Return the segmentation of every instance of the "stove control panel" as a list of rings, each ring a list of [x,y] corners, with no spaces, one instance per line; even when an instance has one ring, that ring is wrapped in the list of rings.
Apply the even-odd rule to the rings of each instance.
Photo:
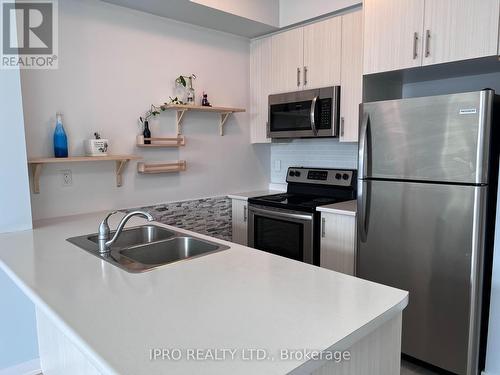
[[[286,181],[293,183],[318,184],[325,185],[350,187],[356,183],[356,170],[323,169],[299,167],[290,167],[288,170]]]

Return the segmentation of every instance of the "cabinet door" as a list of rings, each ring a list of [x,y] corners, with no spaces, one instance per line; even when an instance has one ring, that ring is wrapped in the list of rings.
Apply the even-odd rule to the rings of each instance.
[[[351,215],[328,213],[322,212],[322,231],[320,251],[321,251],[320,260],[320,266],[324,268],[351,275],[354,275],[355,269],[356,233],[356,217]]]
[[[267,136],[268,106],[268,97],[271,92],[271,37],[252,41],[250,48],[250,115],[251,137],[251,143],[267,143],[271,141]]]
[[[304,27],[304,62],[302,79],[304,88],[316,88],[335,85],[339,85],[341,77],[341,56],[342,24],[341,17],[335,17],[327,20],[315,23]]]
[[[500,0],[425,0],[424,38],[425,39],[423,65],[427,65],[497,55],[498,49],[498,39],[500,4]]]
[[[359,105],[362,101],[363,73],[362,59],[363,53],[363,49],[362,32],[363,28],[362,19],[362,11],[358,11],[342,16],[342,68],[341,81],[340,138],[341,142],[358,142]]]
[[[363,4],[364,18],[364,74],[368,74],[421,66],[422,61],[424,10],[424,0],[364,0]]]
[[[232,242],[234,242],[243,245],[247,246],[247,233],[248,205],[247,201],[234,199],[232,201]]]
[[[303,50],[303,28],[297,28],[281,33],[272,36],[272,56],[271,60],[272,68],[272,89],[273,93],[287,92],[300,90],[302,86]]]

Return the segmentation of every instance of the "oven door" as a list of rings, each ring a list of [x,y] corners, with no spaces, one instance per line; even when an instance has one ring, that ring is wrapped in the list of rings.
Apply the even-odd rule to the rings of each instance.
[[[314,215],[306,213],[294,211],[254,205],[249,205],[248,238],[248,242],[249,246],[263,251],[312,264],[314,260]]]

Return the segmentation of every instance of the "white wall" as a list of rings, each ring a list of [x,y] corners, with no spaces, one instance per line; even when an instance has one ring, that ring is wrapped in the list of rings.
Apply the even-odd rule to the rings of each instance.
[[[20,77],[18,70],[0,70],[0,103],[1,107],[0,118],[3,125],[3,135],[0,140],[0,233],[31,229],[31,211],[26,153],[24,123],[23,119]]]
[[[363,3],[361,0],[306,0],[308,1],[300,0],[280,0],[280,27],[284,27],[310,19],[314,18],[352,6]]]
[[[227,121],[224,138],[218,135],[218,116],[214,114],[185,113],[183,127],[187,145],[180,149],[141,150],[135,147],[135,137],[141,131],[136,119],[153,103],[162,103],[175,93],[174,80],[177,75],[195,73],[198,77],[194,84],[198,95],[207,90],[211,104],[249,108],[249,40],[188,25],[94,0],[67,0],[59,2],[60,56],[59,69],[55,71],[23,71],[22,78],[28,153],[29,157],[52,155],[52,135],[56,110],[64,113],[64,124],[70,140],[70,155],[83,154],[83,140],[97,130],[111,140],[111,153],[135,153],[152,160],[187,160],[188,171],[178,174],[156,175],[137,175],[135,161],[126,168],[121,189],[115,186],[114,163],[56,165],[45,168],[40,181],[40,194],[32,195],[33,213],[35,219],[86,212],[143,205],[224,194],[237,191],[267,188],[269,176],[269,145],[249,145],[248,113],[237,114]],[[153,136],[174,135],[175,112],[164,112],[152,125]],[[73,187],[63,187],[60,170],[70,168],[73,172]]]
[[[233,14],[273,26],[279,27],[279,0],[240,0],[236,1],[232,0],[189,0],[192,2],[217,9],[229,13]]]
[[[19,70],[0,70],[0,121],[4,133],[0,140],[0,233],[31,229],[31,211],[27,170],[27,165],[20,79]],[[2,270],[0,270],[0,294],[2,301],[0,312],[0,369],[9,368],[38,357],[34,307],[27,297],[18,289]]]

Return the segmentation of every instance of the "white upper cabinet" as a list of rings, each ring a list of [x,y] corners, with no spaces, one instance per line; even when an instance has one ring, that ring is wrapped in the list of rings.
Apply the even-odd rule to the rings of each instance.
[[[425,40],[423,65],[428,65],[496,55],[498,51],[498,39],[500,4],[500,0],[425,0],[424,36]]]
[[[363,4],[364,18],[364,74],[368,74],[414,67],[420,66],[422,62],[424,4],[424,0],[364,0]]]
[[[271,141],[267,136],[268,108],[268,97],[271,92],[271,55],[272,51],[271,44],[271,37],[251,41],[250,50],[250,113],[251,139],[251,143],[267,143]]]
[[[273,93],[296,91],[302,89],[303,60],[303,28],[297,28],[271,36],[272,46],[272,89]]]
[[[496,55],[498,54],[499,30],[500,0],[364,0],[364,74],[369,74],[429,65]]]
[[[302,81],[304,89],[312,88],[316,88],[328,86],[339,85],[341,80],[341,54],[342,32],[342,22],[341,17],[335,17],[309,25],[304,27],[304,59]]]
[[[362,101],[363,73],[363,41],[362,37],[363,23],[363,18],[362,11],[357,11],[342,16],[342,60],[341,64],[342,68],[341,74],[340,129],[340,133],[339,137],[341,142],[358,142],[359,105]]]

